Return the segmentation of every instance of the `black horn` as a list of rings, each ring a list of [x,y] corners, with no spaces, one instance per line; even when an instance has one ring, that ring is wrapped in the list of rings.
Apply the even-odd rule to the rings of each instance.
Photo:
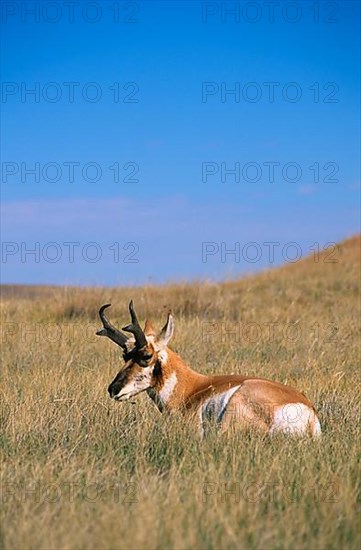
[[[107,318],[104,312],[106,308],[110,307],[111,304],[105,304],[100,308],[99,313],[100,318],[103,324],[103,328],[95,333],[100,336],[105,336],[109,338],[114,342],[124,349],[126,349],[126,344],[128,337],[121,332],[112,325]]]
[[[139,349],[147,345],[147,341],[144,333],[140,325],[133,307],[133,301],[131,300],[129,304],[129,310],[131,317],[132,323],[122,328],[122,330],[129,332],[133,334],[135,338],[136,346]]]

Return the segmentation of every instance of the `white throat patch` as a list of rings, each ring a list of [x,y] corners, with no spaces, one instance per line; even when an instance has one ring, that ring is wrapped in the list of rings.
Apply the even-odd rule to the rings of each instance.
[[[160,399],[166,404],[171,397],[178,380],[176,374],[173,372],[166,380],[159,394]]]

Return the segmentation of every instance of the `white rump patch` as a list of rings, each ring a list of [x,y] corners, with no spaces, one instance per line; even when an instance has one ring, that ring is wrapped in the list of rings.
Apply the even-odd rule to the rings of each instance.
[[[309,432],[313,435],[317,435],[321,433],[320,424],[313,410],[303,403],[288,403],[276,409],[274,413],[274,420],[270,430],[270,434],[280,432],[287,434],[301,435]],[[314,429],[312,429],[314,423]]]
[[[167,403],[168,401],[171,397],[178,380],[176,374],[173,372],[166,380],[163,386],[158,394],[163,403]]]

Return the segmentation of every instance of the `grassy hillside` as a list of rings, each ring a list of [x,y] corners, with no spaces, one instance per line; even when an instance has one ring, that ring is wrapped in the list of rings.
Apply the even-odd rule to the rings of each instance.
[[[335,254],[309,258],[257,276],[222,284],[199,283],[137,288],[101,289],[2,287],[2,341],[0,442],[1,500],[0,549],[161,548],[258,549],[355,549],[360,547],[358,454],[360,437],[360,348],[359,317],[360,237],[341,242]],[[173,346],[193,368],[202,372],[236,372],[270,378],[302,389],[318,408],[324,434],[320,442],[279,437],[262,439],[259,435],[213,436],[202,443],[192,427],[176,418],[168,419],[160,415],[146,395],[137,396],[135,403],[117,404],[108,398],[106,388],[120,367],[116,345],[93,334],[100,325],[96,314],[101,303],[112,302],[111,319],[121,327],[128,321],[127,302],[133,298],[140,319],[151,318],[158,326],[165,321],[165,313],[170,307],[175,315],[176,329]]]

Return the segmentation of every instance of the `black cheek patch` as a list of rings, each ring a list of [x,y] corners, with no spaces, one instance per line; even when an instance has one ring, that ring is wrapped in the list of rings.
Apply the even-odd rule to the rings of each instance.
[[[162,375],[162,369],[161,364],[159,360],[158,359],[154,367],[153,372],[153,376],[157,378],[160,378]]]

